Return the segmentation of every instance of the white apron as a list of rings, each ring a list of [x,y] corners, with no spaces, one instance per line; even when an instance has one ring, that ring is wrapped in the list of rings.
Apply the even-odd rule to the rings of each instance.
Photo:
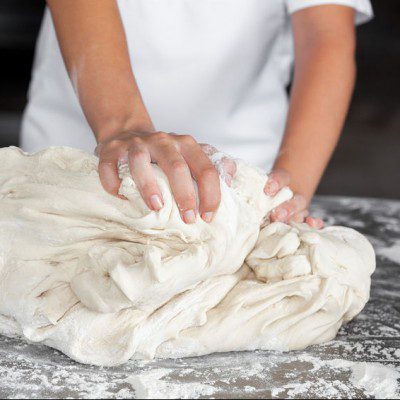
[[[293,44],[289,14],[307,6],[333,3],[351,6],[357,10],[356,22],[364,22],[372,16],[370,0],[117,0],[126,34],[134,73],[145,103],[156,129],[183,134],[192,134],[200,143],[210,143],[225,152],[269,170],[278,149],[284,128],[288,105],[286,88],[290,80],[293,57]],[[49,11],[46,10],[37,46],[29,97],[22,124],[21,145],[24,150],[31,152],[50,146],[65,145],[93,151],[95,144],[94,136],[84,116],[65,69]]]

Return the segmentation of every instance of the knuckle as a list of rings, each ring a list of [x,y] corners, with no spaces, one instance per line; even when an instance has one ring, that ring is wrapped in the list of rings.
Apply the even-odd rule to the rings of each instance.
[[[155,188],[155,184],[152,182],[146,182],[141,185],[141,189],[142,193],[146,195],[149,194],[153,193]]]
[[[148,155],[145,151],[132,148],[134,149],[130,149],[129,154],[129,158],[130,160],[141,161],[145,161],[148,159]]]
[[[153,133],[151,136],[152,139],[158,141],[169,141],[170,139],[170,135],[168,133],[161,131],[160,131]]]
[[[180,135],[179,138],[180,141],[185,144],[189,145],[193,145],[197,143],[193,136],[189,135]]]
[[[111,139],[111,140],[104,144],[104,148],[108,150],[114,150],[118,149],[122,146],[123,146],[124,141],[120,140],[122,139],[114,138],[116,139]]]
[[[213,180],[217,180],[219,176],[217,171],[213,165],[209,165],[202,170],[200,175],[202,180],[208,181]]]
[[[132,136],[130,139],[130,145],[133,146],[137,146],[142,144],[143,142],[142,138],[141,138],[137,136]]]
[[[171,169],[177,172],[180,172],[186,170],[187,166],[186,162],[182,160],[175,160],[171,162]]]
[[[186,209],[193,208],[196,203],[196,197],[194,193],[191,193],[180,196],[180,197],[178,201],[179,206],[184,209]]]

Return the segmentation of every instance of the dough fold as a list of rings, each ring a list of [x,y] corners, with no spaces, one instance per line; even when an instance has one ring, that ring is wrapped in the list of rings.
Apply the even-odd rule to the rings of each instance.
[[[17,148],[0,148],[0,334],[21,336],[30,341],[39,342],[58,349],[79,362],[108,366],[122,363],[131,358],[184,357],[224,351],[264,349],[291,350],[330,340],[335,336],[342,323],[350,320],[361,311],[369,297],[370,277],[375,267],[375,253],[365,237],[350,228],[330,227],[317,232],[304,224],[287,225],[269,222],[269,211],[292,197],[291,191],[285,187],[272,199],[263,193],[266,175],[240,161],[231,188],[221,180],[221,205],[212,223],[208,224],[198,218],[195,224],[187,225],[182,222],[165,175],[157,166],[153,167],[166,205],[158,212],[150,211],[142,200],[125,164],[120,167],[121,192],[128,200],[117,199],[103,191],[98,177],[96,157],[80,150],[62,147],[52,148],[30,155]]]

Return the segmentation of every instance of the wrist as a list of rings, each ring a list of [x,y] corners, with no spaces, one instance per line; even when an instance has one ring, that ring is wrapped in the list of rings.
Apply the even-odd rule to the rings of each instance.
[[[125,118],[108,118],[104,123],[99,125],[98,129],[94,132],[96,139],[98,143],[108,140],[113,137],[121,134],[125,132],[150,132],[154,131],[154,127],[150,119],[142,116],[130,116]]]
[[[279,174],[286,173],[289,177],[289,182],[288,186],[292,191],[295,195],[301,195],[305,200],[308,205],[311,201],[314,195],[316,187],[312,179],[305,174],[299,174],[296,169],[291,168],[283,163],[276,162],[271,172],[279,171]]]

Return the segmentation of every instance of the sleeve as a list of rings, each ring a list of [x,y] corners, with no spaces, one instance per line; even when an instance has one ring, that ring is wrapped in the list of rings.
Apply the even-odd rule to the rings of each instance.
[[[305,8],[314,6],[323,5],[333,4],[346,6],[354,8],[356,12],[355,19],[355,23],[358,25],[367,22],[373,18],[373,11],[370,0],[286,0],[287,11],[291,14]]]

